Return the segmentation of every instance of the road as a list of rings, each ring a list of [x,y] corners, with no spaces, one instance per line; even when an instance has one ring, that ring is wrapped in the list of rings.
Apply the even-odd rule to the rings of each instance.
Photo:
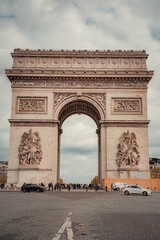
[[[32,192],[30,193],[14,192],[0,192],[0,240],[83,240],[152,240],[156,240],[160,239],[160,193],[153,193],[152,196],[147,197],[141,196],[126,196],[122,194],[122,192],[73,192],[47,192],[41,193]]]

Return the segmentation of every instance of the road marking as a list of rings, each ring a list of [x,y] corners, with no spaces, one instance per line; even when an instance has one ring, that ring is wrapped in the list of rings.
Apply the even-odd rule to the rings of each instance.
[[[71,221],[71,217],[68,217],[64,223],[58,231],[55,236],[52,240],[59,240],[64,232],[66,228],[67,232],[67,240],[74,240],[73,237],[72,225]],[[72,212],[68,212],[70,213],[67,215],[71,216],[72,214]]]
[[[73,232],[71,227],[69,227],[71,228],[67,227],[67,234],[68,240],[74,240],[73,237]]]

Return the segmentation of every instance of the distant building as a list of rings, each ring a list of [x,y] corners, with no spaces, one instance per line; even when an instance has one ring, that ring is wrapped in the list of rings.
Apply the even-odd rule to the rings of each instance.
[[[158,158],[149,158],[150,170],[157,168],[160,168],[160,159]]]
[[[6,161],[0,161],[0,177],[2,177],[7,176],[8,162]]]

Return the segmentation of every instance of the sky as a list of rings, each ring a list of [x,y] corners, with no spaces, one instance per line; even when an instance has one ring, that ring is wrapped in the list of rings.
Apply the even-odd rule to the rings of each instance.
[[[8,160],[9,141],[10,128],[8,120],[11,112],[11,88],[10,83],[5,74],[5,69],[12,68],[12,59],[10,54],[15,48],[30,49],[53,49],[57,50],[64,49],[69,49],[108,50],[145,50],[149,55],[147,62],[148,70],[154,70],[154,76],[150,82],[148,88],[148,119],[151,121],[149,125],[149,157],[160,157],[160,63],[160,13],[159,15],[160,4],[160,0],[74,0],[0,0],[0,161],[4,161]],[[61,176],[65,181],[86,183],[91,180],[98,173],[97,143],[96,126],[93,120],[85,115],[73,115],[66,120],[63,125],[63,129],[61,149]]]

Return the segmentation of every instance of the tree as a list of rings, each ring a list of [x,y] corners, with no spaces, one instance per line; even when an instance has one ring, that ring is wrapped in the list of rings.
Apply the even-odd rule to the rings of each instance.
[[[99,180],[98,176],[96,176],[92,179],[91,184],[93,184],[93,186],[95,186],[99,184]]]
[[[60,184],[64,184],[64,180],[60,178]]]
[[[151,169],[150,173],[151,171],[151,178],[158,179],[160,178],[160,167],[156,167],[156,168]]]

